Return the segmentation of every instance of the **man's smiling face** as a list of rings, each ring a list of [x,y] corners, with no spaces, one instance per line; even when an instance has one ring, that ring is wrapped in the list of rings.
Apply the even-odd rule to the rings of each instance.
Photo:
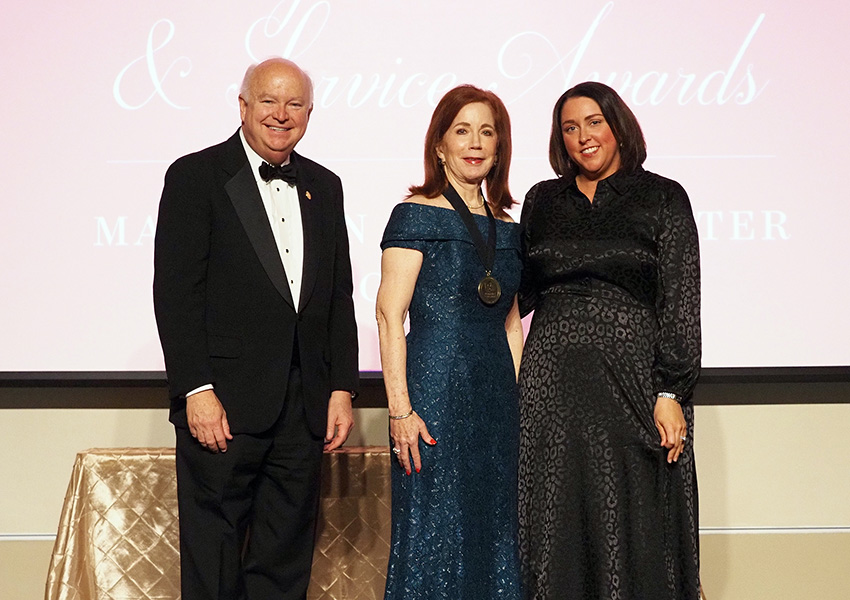
[[[295,146],[305,133],[312,108],[312,96],[310,83],[305,74],[293,64],[283,60],[271,60],[258,65],[251,75],[247,89],[239,97],[242,130],[248,143],[254,151],[269,163],[278,165],[286,161]]]

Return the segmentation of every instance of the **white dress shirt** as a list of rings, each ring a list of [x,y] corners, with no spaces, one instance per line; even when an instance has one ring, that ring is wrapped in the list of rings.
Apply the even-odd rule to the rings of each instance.
[[[303,271],[304,247],[302,220],[297,187],[278,179],[266,182],[260,177],[259,168],[264,161],[248,144],[240,128],[240,136],[264,205],[286,273],[295,308],[298,309]]]

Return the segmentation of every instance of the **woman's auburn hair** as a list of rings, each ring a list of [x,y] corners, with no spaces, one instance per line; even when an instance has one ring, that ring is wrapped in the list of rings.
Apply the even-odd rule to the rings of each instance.
[[[480,102],[488,105],[493,112],[497,137],[496,161],[485,178],[487,197],[490,205],[503,211],[516,203],[509,191],[508,181],[512,150],[510,117],[505,106],[495,93],[466,84],[454,88],[445,94],[434,110],[426,135],[424,149],[424,183],[419,186],[410,186],[407,198],[419,195],[429,198],[435,198],[442,194],[448,186],[448,180],[436,151],[459,112],[468,104]]]

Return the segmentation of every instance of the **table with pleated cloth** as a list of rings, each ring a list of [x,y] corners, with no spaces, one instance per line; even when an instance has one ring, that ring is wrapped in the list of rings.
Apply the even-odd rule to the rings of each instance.
[[[178,520],[174,448],[123,448],[86,450],[77,455],[64,504],[46,586],[46,600],[160,600],[180,598]],[[388,447],[344,448],[324,456],[321,502],[311,582],[307,597],[311,600],[381,600],[383,593],[390,538],[390,463]]]

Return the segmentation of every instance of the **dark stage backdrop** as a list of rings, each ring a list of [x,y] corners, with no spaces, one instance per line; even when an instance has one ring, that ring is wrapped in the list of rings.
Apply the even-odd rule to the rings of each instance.
[[[5,5],[0,30],[3,201],[0,207],[0,372],[30,373],[160,372],[163,366],[151,308],[152,242],[164,170],[176,157],[226,139],[238,126],[237,90],[246,65],[274,54],[291,57],[309,71],[315,83],[315,111],[299,150],[336,171],[345,183],[363,371],[380,371],[373,309],[379,278],[379,241],[391,208],[422,175],[422,141],[432,109],[445,91],[465,81],[494,90],[506,101],[515,127],[511,188],[520,200],[532,183],[553,177],[546,157],[551,107],[563,90],[585,79],[602,80],[619,90],[639,118],[649,143],[648,169],[680,181],[689,191],[700,229],[703,261],[704,363],[707,367],[832,367],[850,364],[850,319],[847,315],[848,204],[845,181],[850,133],[850,89],[845,66],[850,56],[849,9],[841,3],[814,0],[681,2],[677,0],[511,2],[286,0],[180,2],[157,0],[142,2],[33,0]]]

